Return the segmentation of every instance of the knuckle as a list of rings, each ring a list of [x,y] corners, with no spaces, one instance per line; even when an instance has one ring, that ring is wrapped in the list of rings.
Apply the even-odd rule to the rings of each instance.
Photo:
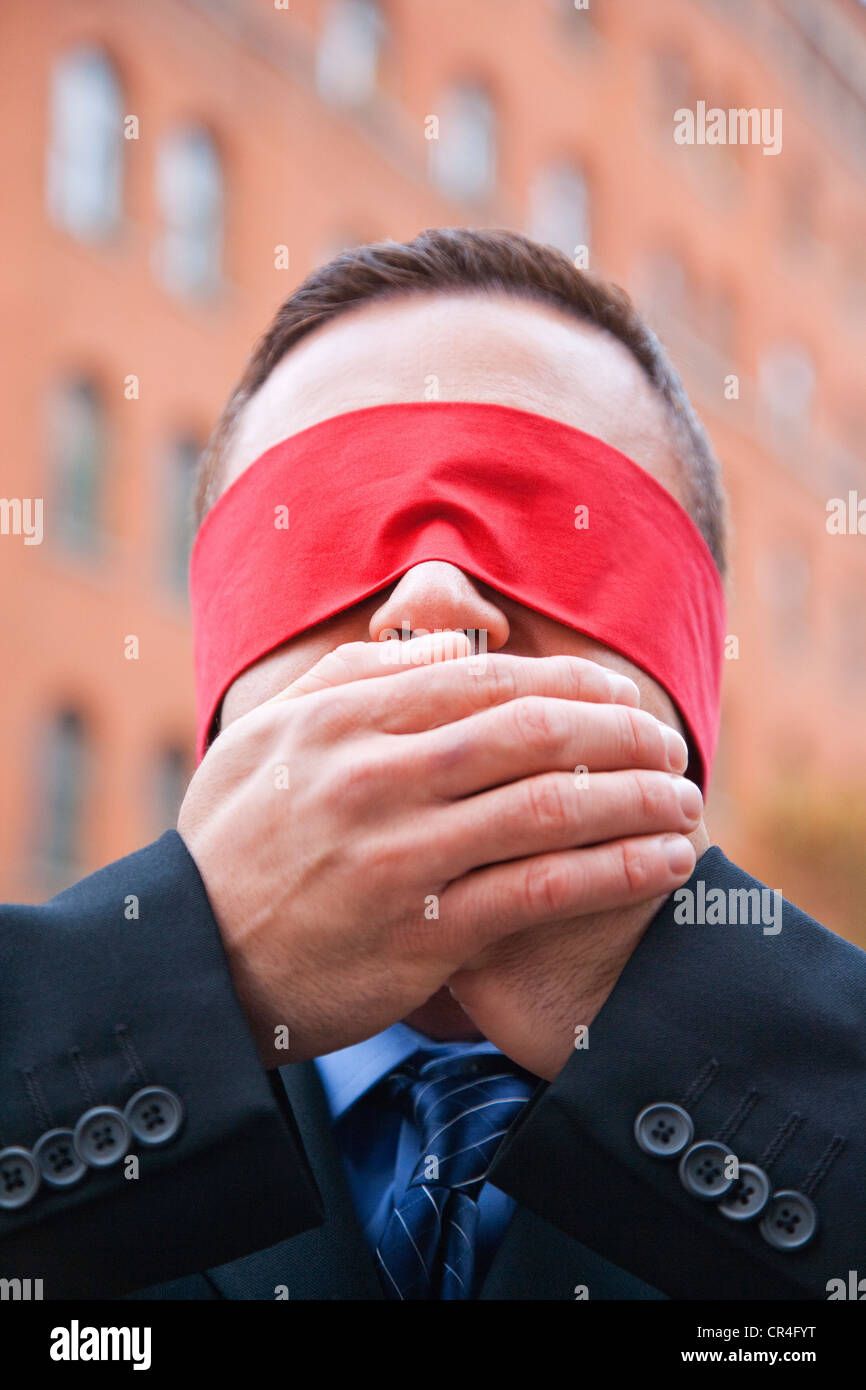
[[[328,692],[335,688],[340,688],[357,679],[363,670],[364,663],[362,650],[367,644],[360,642],[344,644],[328,652],[303,674],[295,684],[296,693],[306,698]]]
[[[363,842],[354,841],[352,847],[356,872],[353,877],[356,883],[365,885],[369,891],[373,886],[382,883],[393,884],[395,873],[398,869],[401,861],[405,864],[405,854],[402,846],[397,847],[390,837],[379,835],[372,837],[366,837]]]
[[[366,805],[380,794],[383,777],[384,766],[382,757],[355,749],[350,755],[340,759],[338,765],[333,768],[329,780],[336,800],[351,806]]]
[[[542,696],[532,695],[514,700],[509,708],[515,736],[526,746],[533,751],[544,751],[553,744],[556,736],[555,721],[550,703]]]
[[[594,692],[609,691],[610,679],[602,666],[590,659],[566,656],[561,659],[565,664],[564,669],[570,694],[577,698],[585,698],[588,693]]]
[[[465,764],[466,759],[476,748],[476,738],[466,726],[467,721],[459,721],[449,726],[431,731],[416,744],[418,750],[414,767],[410,774],[418,778],[421,784],[428,786],[442,775],[450,773]]]
[[[328,741],[352,730],[358,722],[358,703],[352,694],[350,685],[343,685],[320,691],[309,697],[307,701],[299,702],[299,710],[303,710],[307,737],[317,736]]]
[[[633,786],[637,815],[645,822],[654,824],[670,816],[673,804],[672,787],[668,778],[663,779],[646,772],[639,772],[634,775]]]
[[[518,693],[517,673],[514,664],[508,659],[494,654],[489,656],[483,668],[485,681],[493,704],[502,704],[514,701]]]
[[[641,763],[647,717],[645,713],[628,706],[616,706],[618,751],[625,766],[634,766]]]
[[[556,775],[532,779],[527,784],[527,796],[529,804],[529,814],[536,827],[544,831],[561,828],[568,818],[568,814],[563,794],[562,784]]]
[[[646,851],[637,843],[626,843],[621,848],[622,870],[630,892],[637,898],[652,891],[652,868],[650,858]]]
[[[545,916],[553,916],[562,911],[567,895],[568,885],[568,877],[567,872],[561,862],[553,858],[545,858],[529,865],[526,870],[524,881],[524,890],[527,907],[532,914],[541,914]]]
[[[323,658],[319,665],[323,672],[329,675],[333,674],[344,679],[352,678],[356,674],[358,662],[367,644],[359,640],[351,642],[340,644]]]

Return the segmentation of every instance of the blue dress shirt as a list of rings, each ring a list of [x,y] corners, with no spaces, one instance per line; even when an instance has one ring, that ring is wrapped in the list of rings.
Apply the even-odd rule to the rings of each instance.
[[[352,1046],[314,1060],[326,1095],[354,1205],[373,1255],[394,1205],[404,1194],[420,1153],[420,1135],[398,1106],[379,1095],[373,1101],[368,1094],[377,1084],[419,1050],[440,1056],[486,1053],[502,1055],[490,1042],[435,1042],[403,1023],[398,1023],[379,1034]],[[477,1239],[474,1296],[481,1286],[515,1205],[512,1199],[488,1182],[484,1184],[479,1199],[480,1216]]]

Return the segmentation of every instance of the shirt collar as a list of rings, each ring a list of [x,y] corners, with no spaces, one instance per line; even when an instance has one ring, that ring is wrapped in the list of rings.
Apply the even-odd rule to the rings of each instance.
[[[332,1118],[337,1121],[368,1091],[415,1053],[422,1050],[433,1055],[449,1053],[497,1053],[498,1049],[486,1040],[477,1043],[457,1042],[435,1042],[404,1023],[397,1023],[382,1032],[359,1043],[314,1059],[325,1092]]]

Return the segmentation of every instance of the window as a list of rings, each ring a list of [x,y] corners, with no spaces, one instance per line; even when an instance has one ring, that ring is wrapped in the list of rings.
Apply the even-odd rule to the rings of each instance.
[[[538,241],[555,246],[574,260],[580,247],[589,247],[589,213],[587,188],[582,174],[575,168],[566,164],[559,164],[540,170],[533,180],[530,192],[530,235]]]
[[[193,534],[193,500],[197,467],[201,451],[199,443],[191,437],[181,437],[175,441],[171,448],[168,462],[167,479],[165,545],[165,575],[170,588],[179,596],[186,598],[188,585],[188,566]]]
[[[175,294],[192,297],[206,297],[216,291],[221,275],[223,200],[223,184],[220,158],[212,138],[205,129],[191,127],[173,132],[164,139],[158,152],[156,177],[158,202],[164,229],[156,254],[157,271],[164,284]]]
[[[50,100],[50,144],[48,153],[46,198],[49,214],[58,225],[83,240],[110,237],[119,225],[122,208],[122,113],[120,88],[111,62],[100,49],[82,46],[62,56],[52,72]]]
[[[159,834],[166,830],[176,827],[179,810],[191,776],[191,770],[186,752],[181,747],[169,745],[160,751],[156,760],[153,783],[155,833]]]
[[[380,57],[385,33],[385,25],[379,6],[371,0],[333,0],[326,12],[316,58],[316,81],[319,92],[326,100],[339,105],[358,106],[368,101],[375,91]]]
[[[37,830],[37,863],[41,873],[56,892],[55,885],[71,879],[82,860],[81,849],[82,815],[84,807],[88,757],[87,738],[83,719],[75,709],[65,708],[57,712],[39,746],[41,801]]]
[[[791,343],[776,346],[765,353],[760,362],[758,374],[758,399],[760,415],[767,428],[774,447],[783,449],[802,444],[810,429],[812,405],[815,383],[815,369],[808,350],[797,344]]]
[[[91,554],[100,548],[102,535],[101,500],[102,482],[105,470],[106,440],[103,410],[95,387],[91,381],[79,379],[59,384],[50,401],[51,507],[51,529],[61,547],[73,553]]]
[[[429,143],[431,175],[438,188],[448,197],[470,201],[482,201],[492,195],[496,181],[496,146],[495,117],[490,99],[483,89],[473,84],[464,84],[451,89],[439,105],[439,138]]]

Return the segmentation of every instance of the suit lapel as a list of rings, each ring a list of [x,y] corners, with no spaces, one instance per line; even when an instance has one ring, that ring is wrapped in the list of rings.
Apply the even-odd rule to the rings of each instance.
[[[559,1300],[662,1299],[663,1295],[571,1238],[526,1208],[518,1207],[513,1214],[479,1294],[481,1300]]]
[[[326,1098],[313,1062],[283,1067],[280,1073],[326,1213],[323,1224],[267,1249],[207,1272],[210,1279],[225,1298],[275,1300],[277,1286],[286,1286],[289,1299],[383,1299],[372,1256],[357,1218],[333,1132]]]
[[[224,1298],[274,1301],[278,1286],[286,1286],[289,1299],[379,1300],[384,1298],[371,1254],[355,1212],[333,1131],[325,1094],[313,1062],[282,1068],[280,1074],[327,1214],[322,1225],[269,1248],[208,1271],[208,1278]],[[590,1299],[657,1299],[664,1296],[569,1237],[526,1208],[516,1208],[479,1294],[481,1300],[575,1300],[577,1286],[585,1286]]]

